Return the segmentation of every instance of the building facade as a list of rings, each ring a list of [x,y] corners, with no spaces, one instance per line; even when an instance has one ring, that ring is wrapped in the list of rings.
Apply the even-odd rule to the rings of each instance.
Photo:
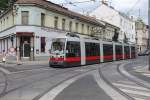
[[[136,42],[139,54],[141,52],[145,52],[147,50],[148,44],[148,27],[141,19],[137,19],[136,24]]]
[[[23,60],[21,59],[26,59],[35,60],[42,57],[47,59],[49,55],[49,50],[51,47],[51,43],[52,39],[62,34],[64,34],[68,32],[75,32],[79,34],[92,35],[94,31],[93,30],[97,28],[97,31],[102,32],[104,32],[105,24],[102,22],[97,21],[96,19],[79,14],[71,11],[66,8],[45,0],[17,0],[11,8],[1,14],[0,19],[0,53],[3,54],[7,54],[8,58],[11,59],[15,59],[17,58]],[[9,54],[11,48],[15,48],[15,52]],[[101,35],[97,33],[97,36],[101,37]],[[105,33],[100,33],[103,34]]]
[[[119,41],[122,42],[127,42],[133,44],[136,42],[135,39],[136,34],[135,29],[135,21],[132,20],[132,18],[130,18],[124,14],[116,10],[112,7],[107,4],[108,3],[103,2],[99,7],[92,12],[91,11],[90,16],[92,16],[100,20],[105,21],[108,23],[109,23],[115,26],[120,28],[119,37]]]

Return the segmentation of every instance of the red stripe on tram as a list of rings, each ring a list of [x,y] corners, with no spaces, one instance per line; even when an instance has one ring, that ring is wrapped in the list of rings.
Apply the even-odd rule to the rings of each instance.
[[[49,60],[56,61],[61,61],[74,62],[81,61],[81,57],[68,57],[64,58],[49,58]],[[86,56],[86,60],[94,60],[103,59],[101,58],[106,59],[113,59],[113,55],[107,55],[105,56]],[[126,58],[130,58],[130,55],[129,54],[125,54],[124,57]],[[116,55],[116,58],[123,58],[123,55]]]

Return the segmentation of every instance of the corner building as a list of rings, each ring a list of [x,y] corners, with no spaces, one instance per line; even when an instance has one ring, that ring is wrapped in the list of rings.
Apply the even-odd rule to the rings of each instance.
[[[61,34],[63,34],[67,32],[75,32],[81,34],[91,35],[91,30],[95,27],[100,27],[100,29],[103,29],[103,24],[90,17],[85,16],[74,12],[69,10],[68,9],[48,1],[44,0],[17,0],[7,11],[3,12],[0,16],[0,53],[1,55],[6,54],[8,59],[11,60],[16,60],[16,56],[18,56],[20,60],[31,60],[46,59],[47,61],[49,54],[49,50],[51,47],[51,40]],[[15,51],[13,55],[9,54],[10,50],[11,47],[15,48]]]

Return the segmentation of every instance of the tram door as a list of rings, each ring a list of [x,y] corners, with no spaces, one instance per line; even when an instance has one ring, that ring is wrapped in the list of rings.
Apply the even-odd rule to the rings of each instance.
[[[123,58],[123,50],[121,45],[116,45],[116,49],[115,47],[116,53],[116,60],[122,60]]]
[[[26,36],[22,37],[21,38],[20,45],[20,49],[21,57],[22,57],[26,58],[27,56],[27,58],[30,57],[30,37],[26,37],[28,36],[24,37]]]
[[[96,64],[100,63],[100,47],[99,43],[90,43],[86,42],[85,44],[86,58],[86,64]]]
[[[130,59],[130,50],[129,46],[125,46],[124,49],[124,51],[125,55],[124,53],[125,59]]]
[[[104,55],[103,59],[104,57],[104,62],[108,62],[113,61],[113,45],[109,44],[103,44],[103,49]]]
[[[80,42],[70,41],[68,41],[67,44],[66,51],[67,49],[66,58],[66,65],[69,66],[77,66],[81,65],[81,53],[80,46]]]

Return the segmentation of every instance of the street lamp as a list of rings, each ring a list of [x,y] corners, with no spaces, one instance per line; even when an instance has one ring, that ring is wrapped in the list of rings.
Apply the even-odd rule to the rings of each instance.
[[[148,20],[149,28],[148,26],[149,32],[148,45],[149,57],[149,66],[148,70],[150,71],[150,0],[148,0]]]

